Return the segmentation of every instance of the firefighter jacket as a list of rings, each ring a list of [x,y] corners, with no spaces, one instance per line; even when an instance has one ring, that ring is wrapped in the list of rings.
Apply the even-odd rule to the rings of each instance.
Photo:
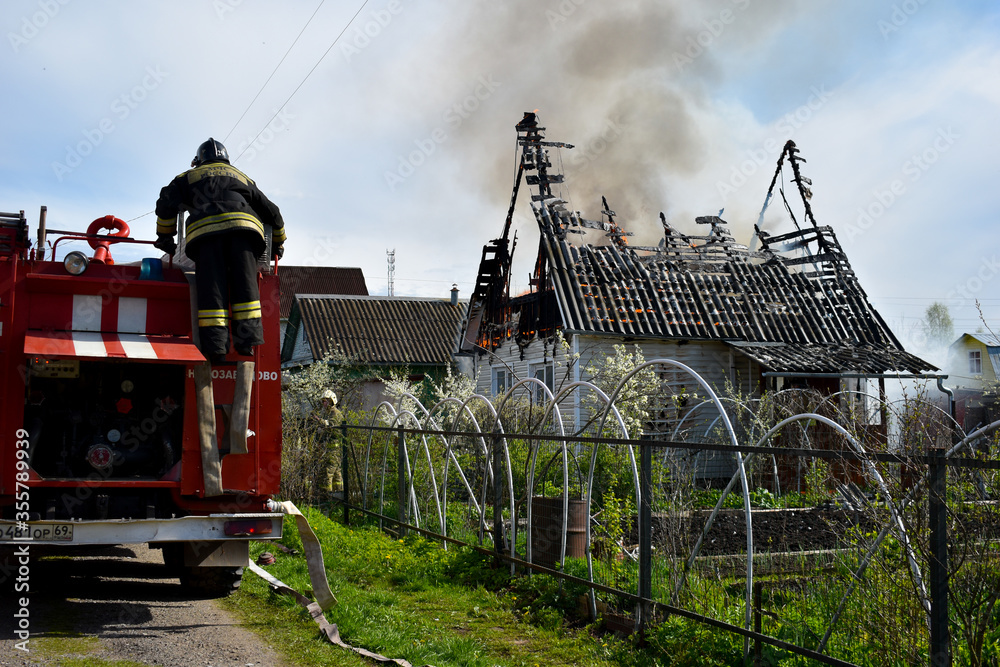
[[[279,210],[257,187],[253,181],[239,170],[226,162],[211,162],[197,166],[175,177],[161,192],[156,204],[157,234],[176,234],[176,216],[182,209],[189,212],[185,228],[187,255],[196,261],[200,239],[237,230],[247,230],[253,233],[255,253],[259,255],[265,248],[265,224],[272,226],[272,245],[281,245],[286,239],[283,220]]]

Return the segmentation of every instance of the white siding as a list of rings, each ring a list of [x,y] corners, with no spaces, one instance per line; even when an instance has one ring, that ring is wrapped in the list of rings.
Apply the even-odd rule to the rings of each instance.
[[[555,386],[562,384],[567,375],[567,359],[562,350],[556,348],[552,342],[544,343],[535,339],[525,348],[522,360],[520,348],[510,341],[492,354],[477,358],[476,383],[477,392],[492,397],[492,368],[509,368],[518,380],[529,378],[529,365],[553,361],[555,365]]]
[[[528,378],[529,365],[552,360],[556,363],[556,387],[580,379],[589,379],[585,370],[592,362],[596,365],[602,357],[614,354],[614,345],[625,345],[629,352],[638,343],[645,360],[668,359],[678,361],[699,374],[719,396],[725,396],[727,381],[744,396],[760,394],[760,366],[721,342],[660,340],[629,341],[603,336],[578,336],[575,341],[568,337],[571,346],[570,355],[575,349],[581,355],[577,364],[571,368],[562,350],[553,350],[553,344],[534,340],[523,351],[510,342],[489,355],[477,358],[477,392],[492,397],[492,368],[507,367],[520,379]],[[735,469],[735,458],[725,453],[703,452],[697,456],[697,476],[704,479],[729,477]],[[680,369],[674,371],[661,367],[658,371],[663,379],[669,382],[673,391],[695,393],[705,398],[706,393],[696,380]],[[564,419],[577,424],[582,417],[579,413],[578,392],[569,404],[564,404]],[[718,413],[706,409],[703,423],[685,422],[693,434],[701,434]],[[668,434],[672,432],[676,411],[667,409],[661,429]]]
[[[759,394],[761,387],[757,386],[760,372],[759,365],[720,342],[708,341],[689,342],[685,341],[649,340],[628,342],[610,337],[578,336],[576,346],[580,353],[579,368],[584,370],[594,359],[613,354],[615,345],[624,345],[631,351],[633,345],[638,344],[646,360],[671,359],[686,365],[703,377],[717,393],[722,394],[728,380],[744,394]],[[477,392],[491,396],[491,367],[509,367],[520,380],[529,377],[528,365],[555,359],[557,387],[566,377],[567,361],[561,350],[553,350],[553,345],[534,340],[524,349],[523,357],[520,349],[511,342],[497,349],[493,354],[478,358],[476,372]],[[683,382],[683,371],[676,371],[677,382]],[[693,390],[696,383],[693,379],[685,385]]]

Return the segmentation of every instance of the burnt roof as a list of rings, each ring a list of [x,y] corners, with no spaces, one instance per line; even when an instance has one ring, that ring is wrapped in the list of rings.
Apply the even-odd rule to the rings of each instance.
[[[587,220],[541,185],[530,201],[541,235],[534,279],[538,305],[546,292],[554,292],[562,327],[569,332],[639,339],[707,340],[728,343],[769,370],[780,372],[882,374],[887,372],[916,374],[937,368],[905,350],[867,298],[831,227],[816,225],[809,203],[811,182],[800,175],[796,145],[788,141],[780,159],[776,179],[787,156],[805,205],[806,221],[792,232],[774,236],[755,228],[758,250],[735,242],[726,222],[715,215],[695,219],[706,231],[700,235],[684,235],[659,216],[664,236],[657,246],[631,246],[605,200],[601,221]],[[536,306],[528,314],[520,303],[496,294],[497,285],[481,275],[470,309],[469,328],[463,338],[463,350],[470,351],[474,335],[477,349],[493,349],[505,338],[514,337],[521,346],[553,330],[542,321],[526,322],[544,308]],[[544,173],[552,166],[539,127],[519,128],[522,159],[518,179],[524,170],[537,170],[539,177],[529,176],[527,183],[562,182],[563,177]],[[602,230],[610,240],[604,246],[580,242],[585,232]],[[520,312],[516,331],[505,324],[513,312]],[[510,215],[502,238],[492,244],[505,247]],[[487,248],[480,274],[491,273],[485,261]]]
[[[459,328],[465,308],[464,302],[454,307],[449,299],[411,298],[402,297],[297,295],[295,304],[315,359],[323,358],[334,346],[354,361],[370,365],[407,365],[411,366],[446,365],[451,361]]]
[[[300,266],[281,265],[279,269],[280,285],[280,316],[283,320],[288,318],[296,294],[309,294],[352,295],[365,296],[369,294],[363,273],[361,268],[349,267]]]
[[[919,372],[936,368],[904,350],[887,325],[870,303],[830,227],[805,228],[799,232],[771,238],[765,236],[760,252],[734,242],[724,221],[717,217],[698,219],[711,227],[705,236],[684,236],[664,222],[664,241],[659,247],[629,247],[621,239],[608,245],[573,244],[569,232],[593,226],[568,210],[560,199],[550,198],[533,204],[549,269],[548,278],[560,303],[564,329],[569,331],[639,338],[659,338],[784,344],[782,350],[768,347],[766,352],[750,347],[738,348],[767,368],[804,372]]]

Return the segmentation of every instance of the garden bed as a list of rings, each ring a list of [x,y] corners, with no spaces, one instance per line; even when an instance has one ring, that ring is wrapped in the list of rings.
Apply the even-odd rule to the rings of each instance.
[[[844,537],[850,529],[859,528],[864,531],[877,530],[878,526],[870,516],[833,506],[820,506],[811,508],[783,509],[752,509],[752,524],[755,552],[792,552],[826,550],[845,546]],[[709,509],[680,514],[654,513],[652,521],[652,542],[655,548],[681,556],[688,556],[711,513]],[[746,519],[743,509],[724,509],[719,512],[701,548],[701,555],[746,554]],[[639,542],[634,522],[628,539],[633,544]],[[686,538],[680,541],[672,533],[677,527],[683,532]]]

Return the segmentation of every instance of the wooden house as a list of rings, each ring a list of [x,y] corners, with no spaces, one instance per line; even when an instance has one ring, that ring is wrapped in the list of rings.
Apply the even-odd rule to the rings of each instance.
[[[517,127],[521,156],[508,216],[501,236],[484,247],[477,283],[463,327],[459,350],[475,359],[478,389],[497,396],[521,378],[536,377],[555,387],[560,368],[569,368],[570,380],[586,379],[588,362],[610,354],[616,344],[639,344],[646,359],[669,358],[693,368],[721,394],[727,383],[749,395],[790,386],[808,386],[830,394],[845,388],[871,393],[889,377],[918,377],[936,367],[907,352],[869,301],[831,227],[816,224],[809,206],[808,179],[801,177],[796,147],[788,141],[777,169],[787,160],[805,204],[806,216],[792,232],[775,236],[757,229],[753,248],[736,242],[723,218],[712,216],[696,218],[704,233],[687,236],[660,218],[664,236],[657,246],[629,246],[629,233],[605,201],[600,221],[587,219],[552,192],[551,184],[563,183],[564,175],[553,173],[549,150],[570,145],[546,141],[535,114],[527,113]],[[532,188],[531,203],[540,239],[529,293],[509,295],[511,255],[510,226],[521,180]],[[565,364],[564,351],[555,343],[557,331],[569,343],[568,353],[581,355],[575,365]],[[580,241],[585,233],[604,232],[608,241],[599,245]],[[674,372],[676,382],[691,390],[691,381]]]

